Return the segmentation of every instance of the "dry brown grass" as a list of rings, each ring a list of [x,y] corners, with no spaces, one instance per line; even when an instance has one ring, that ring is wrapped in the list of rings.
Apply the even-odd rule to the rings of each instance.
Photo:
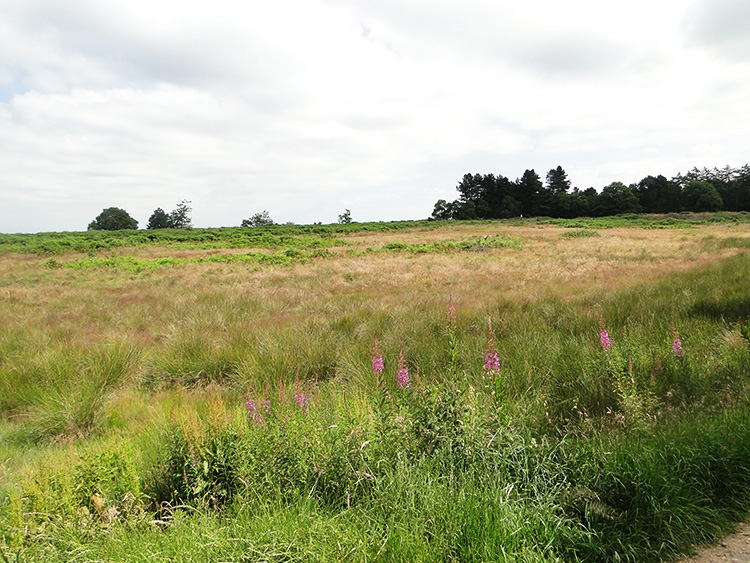
[[[148,347],[166,337],[171,328],[196,315],[215,319],[219,331],[221,323],[269,323],[337,313],[366,302],[374,310],[444,301],[448,294],[461,297],[464,307],[482,307],[505,300],[523,302],[546,298],[565,299],[591,291],[611,290],[658,279],[680,270],[710,263],[737,252],[736,248],[716,251],[716,241],[731,237],[750,238],[750,225],[714,226],[670,230],[602,229],[597,237],[564,238],[565,230],[551,226],[501,226],[484,224],[382,233],[358,233],[341,237],[354,248],[379,247],[389,242],[419,243],[508,234],[523,239],[522,249],[492,249],[480,252],[410,254],[401,252],[354,255],[347,253],[292,266],[277,267],[234,264],[187,264],[136,274],[99,270],[46,269],[43,258],[11,254],[0,258],[0,317],[5,327],[32,327],[36,333],[51,333],[81,345],[109,337],[114,331]],[[233,308],[247,310],[253,310],[252,318],[222,320]],[[143,248],[132,252],[142,257],[164,255],[168,248]],[[218,251],[178,251],[174,254],[196,256]]]

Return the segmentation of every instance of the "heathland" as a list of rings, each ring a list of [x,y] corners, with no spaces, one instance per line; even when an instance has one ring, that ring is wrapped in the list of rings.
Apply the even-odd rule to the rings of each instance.
[[[0,235],[0,553],[4,561],[588,561],[667,561],[726,534],[750,510],[750,329],[750,214],[627,216],[595,219],[428,222]]]

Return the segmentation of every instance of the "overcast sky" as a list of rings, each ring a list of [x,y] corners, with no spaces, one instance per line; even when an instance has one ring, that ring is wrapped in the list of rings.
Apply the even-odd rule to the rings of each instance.
[[[106,207],[124,207],[144,228],[155,207],[170,211],[181,199],[191,200],[195,227],[235,226],[258,211],[268,210],[275,222],[334,222],[347,207],[355,221],[428,218],[437,199],[456,200],[458,182],[465,172],[502,174],[514,180],[533,167],[543,179],[549,169],[561,164],[575,187],[600,189],[612,181],[635,182],[650,174],[671,176],[694,167],[741,166],[750,161],[750,2],[746,0],[527,0],[507,3],[496,0],[179,0],[0,0],[0,233],[81,230]]]

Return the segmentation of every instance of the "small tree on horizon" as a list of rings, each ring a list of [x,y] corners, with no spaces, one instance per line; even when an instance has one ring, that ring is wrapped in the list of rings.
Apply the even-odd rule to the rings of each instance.
[[[173,211],[168,214],[161,208],[157,208],[152,214],[147,225],[147,229],[185,228],[192,228],[192,220],[190,216],[192,209],[189,205],[190,200],[182,200]]]
[[[157,208],[150,217],[147,225],[147,229],[163,229],[170,228],[170,221],[169,216],[162,208]]]
[[[104,230],[108,231],[128,229],[138,229],[138,221],[133,218],[123,209],[115,207],[111,207],[103,210],[88,226],[88,230]]]
[[[351,213],[349,209],[346,209],[344,213],[340,214],[338,217],[338,223],[341,224],[348,224],[352,222],[352,220]]]
[[[188,228],[192,227],[192,220],[189,214],[193,211],[189,204],[192,203],[188,200],[182,200],[177,206],[169,215],[171,228]]]
[[[265,210],[261,213],[257,213],[253,215],[248,219],[242,220],[241,227],[252,227],[269,226],[274,224],[273,220],[272,220],[268,211]]]

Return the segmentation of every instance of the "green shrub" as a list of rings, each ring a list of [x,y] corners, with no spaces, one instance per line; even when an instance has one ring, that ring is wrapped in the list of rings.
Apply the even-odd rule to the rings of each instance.
[[[598,231],[586,229],[578,229],[562,233],[562,236],[568,238],[582,238],[599,237],[600,235]]]

